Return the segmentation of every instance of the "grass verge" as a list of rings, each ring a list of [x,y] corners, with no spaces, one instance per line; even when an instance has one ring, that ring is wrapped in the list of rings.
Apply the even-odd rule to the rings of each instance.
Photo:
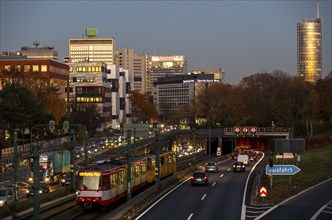
[[[296,194],[314,185],[327,179],[332,178],[332,142],[326,143],[321,146],[321,147],[306,151],[304,154],[300,155],[300,160],[297,165],[297,158],[284,160],[284,165],[294,165],[299,167],[301,171],[293,175],[282,176],[274,175],[272,182],[272,188],[270,188],[270,179],[266,176],[264,171],[262,175],[262,181],[266,182],[267,186],[267,195],[264,199],[259,197],[255,198],[255,202],[261,205],[275,205],[281,202],[287,198]]]

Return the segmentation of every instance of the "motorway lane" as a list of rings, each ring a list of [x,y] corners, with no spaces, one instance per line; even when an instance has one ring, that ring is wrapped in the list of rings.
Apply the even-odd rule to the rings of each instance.
[[[328,218],[324,218],[324,213],[317,213],[317,211],[321,209],[321,208],[332,200],[332,177],[330,179],[306,190],[301,192],[301,193],[292,197],[288,199],[264,213],[256,219],[270,220],[277,219],[289,220],[298,219],[310,219],[315,220],[311,218],[316,214],[317,214],[317,219],[332,219],[332,214],[328,215]]]
[[[247,167],[246,172],[242,173],[234,173],[231,168],[235,160],[229,160],[219,164],[219,173],[210,173],[209,186],[191,186],[190,181],[185,181],[157,203],[148,211],[136,219],[147,220],[153,220],[157,219],[161,220],[184,219],[192,220],[199,219],[240,219],[245,183],[250,170],[251,166]]]

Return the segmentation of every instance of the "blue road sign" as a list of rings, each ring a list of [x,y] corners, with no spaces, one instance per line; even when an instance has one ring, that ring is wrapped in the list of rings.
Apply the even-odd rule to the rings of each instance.
[[[274,165],[271,167],[267,165],[266,168],[266,175],[293,175],[302,170],[294,165]]]

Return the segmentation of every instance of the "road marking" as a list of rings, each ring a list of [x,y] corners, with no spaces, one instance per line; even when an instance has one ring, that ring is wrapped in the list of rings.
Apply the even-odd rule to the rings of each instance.
[[[310,220],[314,220],[321,214],[319,213],[325,212],[324,209],[327,208],[331,203],[332,205],[332,200],[330,201],[323,206],[312,216]],[[327,213],[331,214],[328,212],[327,212]]]
[[[190,220],[192,218],[193,214],[192,212],[187,219],[188,220]]]
[[[205,193],[201,199],[201,200],[205,200],[203,199],[207,196],[206,195]]]
[[[221,173],[220,178],[224,176],[224,174],[222,174]]]
[[[216,183],[215,181],[212,185],[212,188]]]
[[[229,171],[232,169],[230,168],[228,169],[226,170]]]

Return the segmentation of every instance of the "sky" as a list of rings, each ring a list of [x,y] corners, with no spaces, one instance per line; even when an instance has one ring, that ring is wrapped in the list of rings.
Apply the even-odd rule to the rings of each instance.
[[[115,48],[133,48],[137,54],[147,52],[151,55],[161,56],[170,55],[185,55],[187,60],[188,70],[198,69],[204,67],[220,67],[225,70],[225,82],[236,85],[245,77],[260,72],[272,72],[278,69],[292,76],[296,76],[297,46],[297,23],[304,19],[315,18],[317,10],[317,0],[213,0],[209,1],[189,0],[149,0],[145,1],[131,0],[95,0],[91,1],[65,0],[58,1],[44,0],[34,1],[0,0],[0,51],[18,51],[23,46],[33,47],[33,42],[37,40],[41,45],[52,46],[59,51],[59,61],[62,61],[64,56],[68,56],[68,40],[72,38],[81,38],[87,28],[98,28],[99,32],[98,37],[115,37]],[[323,21],[323,79],[332,69],[332,42],[331,25],[332,0],[319,0],[320,14]]]

